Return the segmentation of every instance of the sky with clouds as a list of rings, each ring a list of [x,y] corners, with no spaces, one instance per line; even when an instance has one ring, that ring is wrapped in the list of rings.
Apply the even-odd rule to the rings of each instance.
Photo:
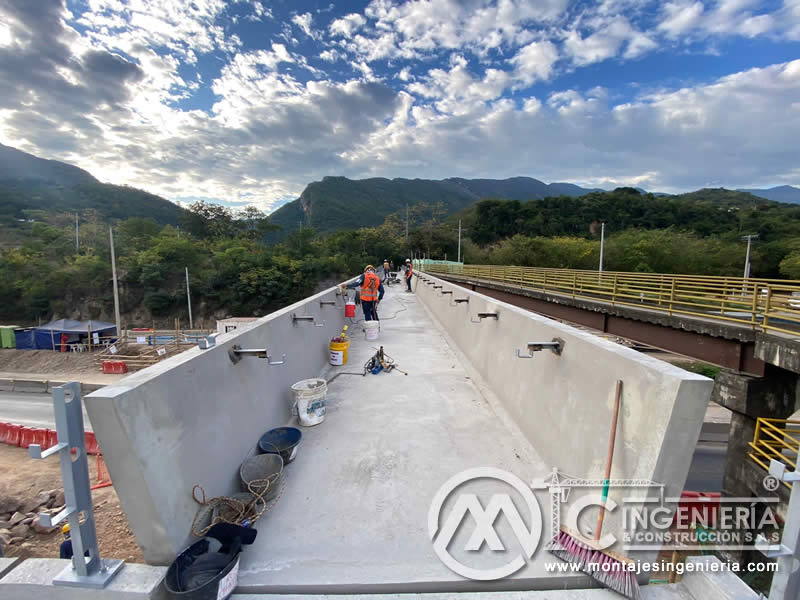
[[[501,178],[519,175],[605,187],[627,184],[670,193],[709,186],[760,187],[800,182],[800,0],[416,0],[400,1],[209,0],[0,0],[0,142],[41,156],[75,163],[104,181],[136,186],[174,200],[209,199],[233,206],[252,204],[268,211],[298,196],[306,184],[329,174],[352,177]]]

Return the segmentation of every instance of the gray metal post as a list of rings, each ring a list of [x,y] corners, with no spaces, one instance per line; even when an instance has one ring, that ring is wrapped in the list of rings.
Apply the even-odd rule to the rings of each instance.
[[[116,334],[118,338],[122,336],[119,302],[119,296],[116,269],[114,244],[113,237],[113,230],[110,226],[109,230],[110,242],[110,248],[112,267],[113,289],[114,298],[115,316]]]
[[[458,240],[458,251],[457,262],[461,263],[461,223],[462,223],[461,219],[459,219]]]
[[[36,459],[43,459],[54,454],[59,454],[66,506],[60,513],[53,518],[47,513],[39,513],[40,524],[50,528],[67,518],[69,523],[73,550],[72,565],[67,567],[53,579],[53,585],[59,585],[103,589],[124,565],[124,561],[116,559],[104,560],[100,559],[93,512],[83,418],[80,382],[71,382],[53,389],[52,394],[58,443],[44,452],[38,444],[29,445],[29,455]],[[70,398],[65,398],[68,390]]]
[[[599,268],[599,272],[602,273],[603,271],[604,249],[604,236],[605,224],[603,221],[601,224],[601,240],[600,253]]]
[[[190,292],[189,283],[189,278],[188,267],[185,267],[186,280],[187,298],[188,304],[189,326],[190,329],[193,329],[192,311],[191,304]]]

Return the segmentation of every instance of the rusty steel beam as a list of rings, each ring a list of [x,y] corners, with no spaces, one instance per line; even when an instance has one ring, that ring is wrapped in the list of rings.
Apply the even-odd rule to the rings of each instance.
[[[765,362],[755,357],[755,341],[728,339],[611,314],[599,310],[589,310],[585,308],[554,302],[501,290],[471,282],[468,286],[474,291],[545,316],[592,328],[600,332],[611,334],[732,370],[758,376],[764,376]],[[451,283],[462,283],[451,279]]]

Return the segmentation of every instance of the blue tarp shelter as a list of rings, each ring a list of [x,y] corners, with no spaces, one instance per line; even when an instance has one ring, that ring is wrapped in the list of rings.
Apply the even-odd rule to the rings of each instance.
[[[31,328],[15,329],[15,339],[16,349],[29,349],[31,350],[36,349],[34,335],[34,330]]]
[[[69,341],[76,341],[95,333],[101,336],[109,336],[117,334],[115,324],[96,320],[80,321],[65,319],[59,319],[33,329],[35,348],[53,350],[55,345],[56,349],[61,349],[61,334],[69,336]]]

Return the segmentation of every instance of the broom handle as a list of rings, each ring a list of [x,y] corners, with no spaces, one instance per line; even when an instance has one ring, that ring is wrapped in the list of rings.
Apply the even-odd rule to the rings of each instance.
[[[609,488],[609,483],[613,458],[617,425],[621,397],[622,385],[622,380],[617,380],[616,385],[614,410],[608,449],[607,458],[602,495],[602,503],[598,517],[595,535],[595,541],[599,541],[602,533],[605,511],[605,505],[607,500]]]

